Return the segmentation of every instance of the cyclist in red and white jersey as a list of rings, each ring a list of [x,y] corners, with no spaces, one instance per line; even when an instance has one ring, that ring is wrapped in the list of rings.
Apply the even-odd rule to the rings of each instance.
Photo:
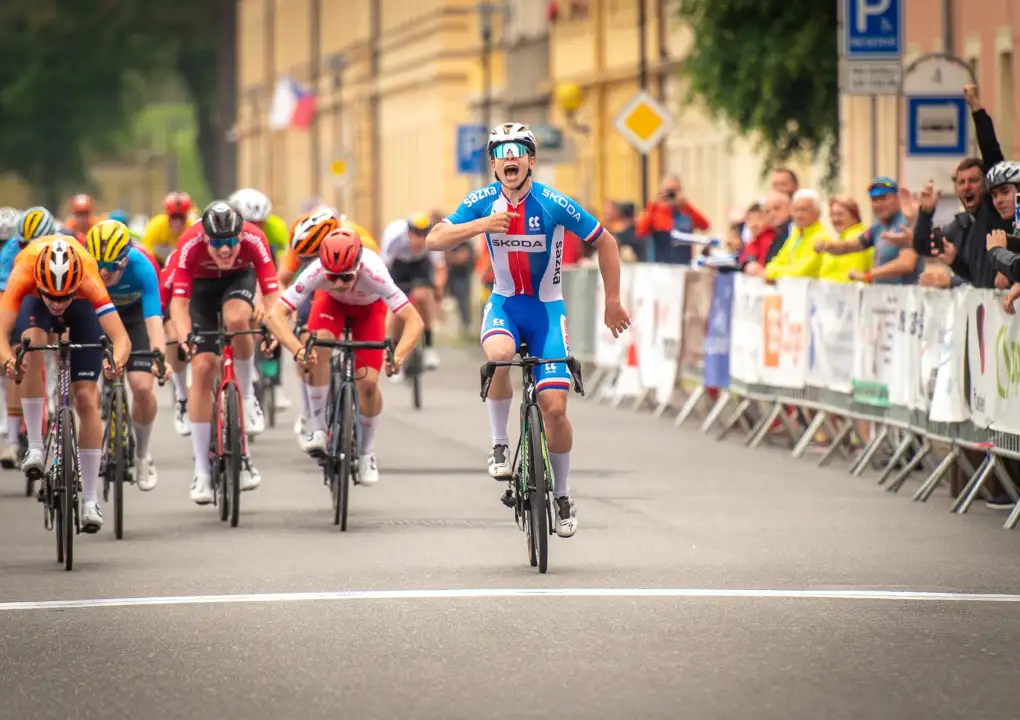
[[[293,354],[296,361],[311,370],[307,388],[310,408],[308,434],[301,443],[304,451],[319,456],[326,448],[326,412],[330,375],[329,361],[317,362],[314,351],[309,359],[304,357],[304,346],[291,329],[288,319],[308,298],[313,297],[307,328],[321,339],[342,337],[347,320],[351,320],[353,338],[358,341],[381,342],[386,338],[387,309],[391,311],[403,322],[402,332],[393,354],[394,365],[387,372],[396,372],[417,343],[424,327],[423,320],[404,292],[397,287],[380,256],[363,246],[359,235],[351,229],[342,227],[331,232],[321,241],[318,258],[304,270],[282,295],[265,322],[283,346]],[[376,484],[379,477],[373,441],[383,403],[377,380],[385,358],[383,350],[355,350],[356,383],[358,394],[360,433],[359,464],[359,484],[369,486]]]
[[[257,322],[275,303],[280,293],[276,272],[265,235],[255,225],[243,221],[239,213],[227,203],[216,200],[204,211],[201,222],[192,226],[181,235],[174,273],[170,314],[177,338],[190,338],[194,324],[204,331],[218,330],[218,314],[227,332],[250,329],[253,318]],[[208,504],[214,500],[208,451],[210,445],[213,383],[219,363],[214,338],[206,337],[198,340],[186,349],[192,365],[188,407],[195,460],[195,475],[191,490],[191,499],[198,504]],[[253,384],[255,343],[252,335],[233,337],[235,372],[243,397],[245,432],[254,435],[264,430],[264,421],[255,401]],[[249,456],[243,459],[241,490],[253,490],[262,480]],[[256,278],[262,293],[261,308],[255,309]]]

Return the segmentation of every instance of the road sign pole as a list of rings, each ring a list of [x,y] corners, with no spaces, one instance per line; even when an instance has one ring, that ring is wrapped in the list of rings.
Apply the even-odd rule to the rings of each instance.
[[[878,176],[878,143],[877,139],[878,125],[877,96],[871,94],[870,99],[870,114],[871,136],[871,177],[874,178]]]
[[[639,64],[639,82],[641,91],[647,91],[647,15],[646,0],[638,0]],[[640,158],[641,166],[641,188],[642,208],[647,206],[649,199],[649,158],[648,153],[642,153]]]

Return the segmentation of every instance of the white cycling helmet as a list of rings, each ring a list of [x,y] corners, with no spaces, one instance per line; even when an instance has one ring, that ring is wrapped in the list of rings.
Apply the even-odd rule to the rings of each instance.
[[[17,235],[18,225],[20,217],[20,212],[12,207],[4,207],[0,209],[0,241],[5,241]]]
[[[1003,161],[996,164],[987,172],[986,179],[987,188],[989,191],[1006,184],[1011,184],[1020,186],[1020,164],[1010,161]]]
[[[272,203],[264,193],[254,188],[245,188],[236,191],[228,199],[228,203],[234,206],[242,216],[245,221],[252,222],[263,222],[268,219],[272,211]]]
[[[537,142],[533,133],[527,125],[519,123],[511,122],[495,126],[490,133],[487,145],[487,153],[491,156],[493,149],[499,145],[510,142],[519,142],[525,145],[533,155],[537,153]]]

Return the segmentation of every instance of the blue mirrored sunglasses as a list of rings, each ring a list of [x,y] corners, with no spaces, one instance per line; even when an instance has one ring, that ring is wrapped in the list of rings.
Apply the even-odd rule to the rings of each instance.
[[[217,250],[225,247],[232,248],[239,244],[239,237],[230,237],[228,238],[210,238],[209,241],[210,246]]]
[[[96,261],[100,269],[110,274],[118,272],[122,270],[126,264],[127,258],[119,261]]]
[[[529,153],[529,149],[521,143],[514,142],[510,142],[495,146],[492,152],[493,157],[497,159],[520,158],[527,156]]]

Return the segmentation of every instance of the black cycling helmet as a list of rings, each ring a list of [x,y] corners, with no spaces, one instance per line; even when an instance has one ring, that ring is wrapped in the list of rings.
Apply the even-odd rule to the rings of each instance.
[[[203,212],[201,220],[204,234],[211,239],[223,239],[237,237],[241,232],[243,225],[243,219],[238,211],[228,203],[224,201],[213,201]]]

